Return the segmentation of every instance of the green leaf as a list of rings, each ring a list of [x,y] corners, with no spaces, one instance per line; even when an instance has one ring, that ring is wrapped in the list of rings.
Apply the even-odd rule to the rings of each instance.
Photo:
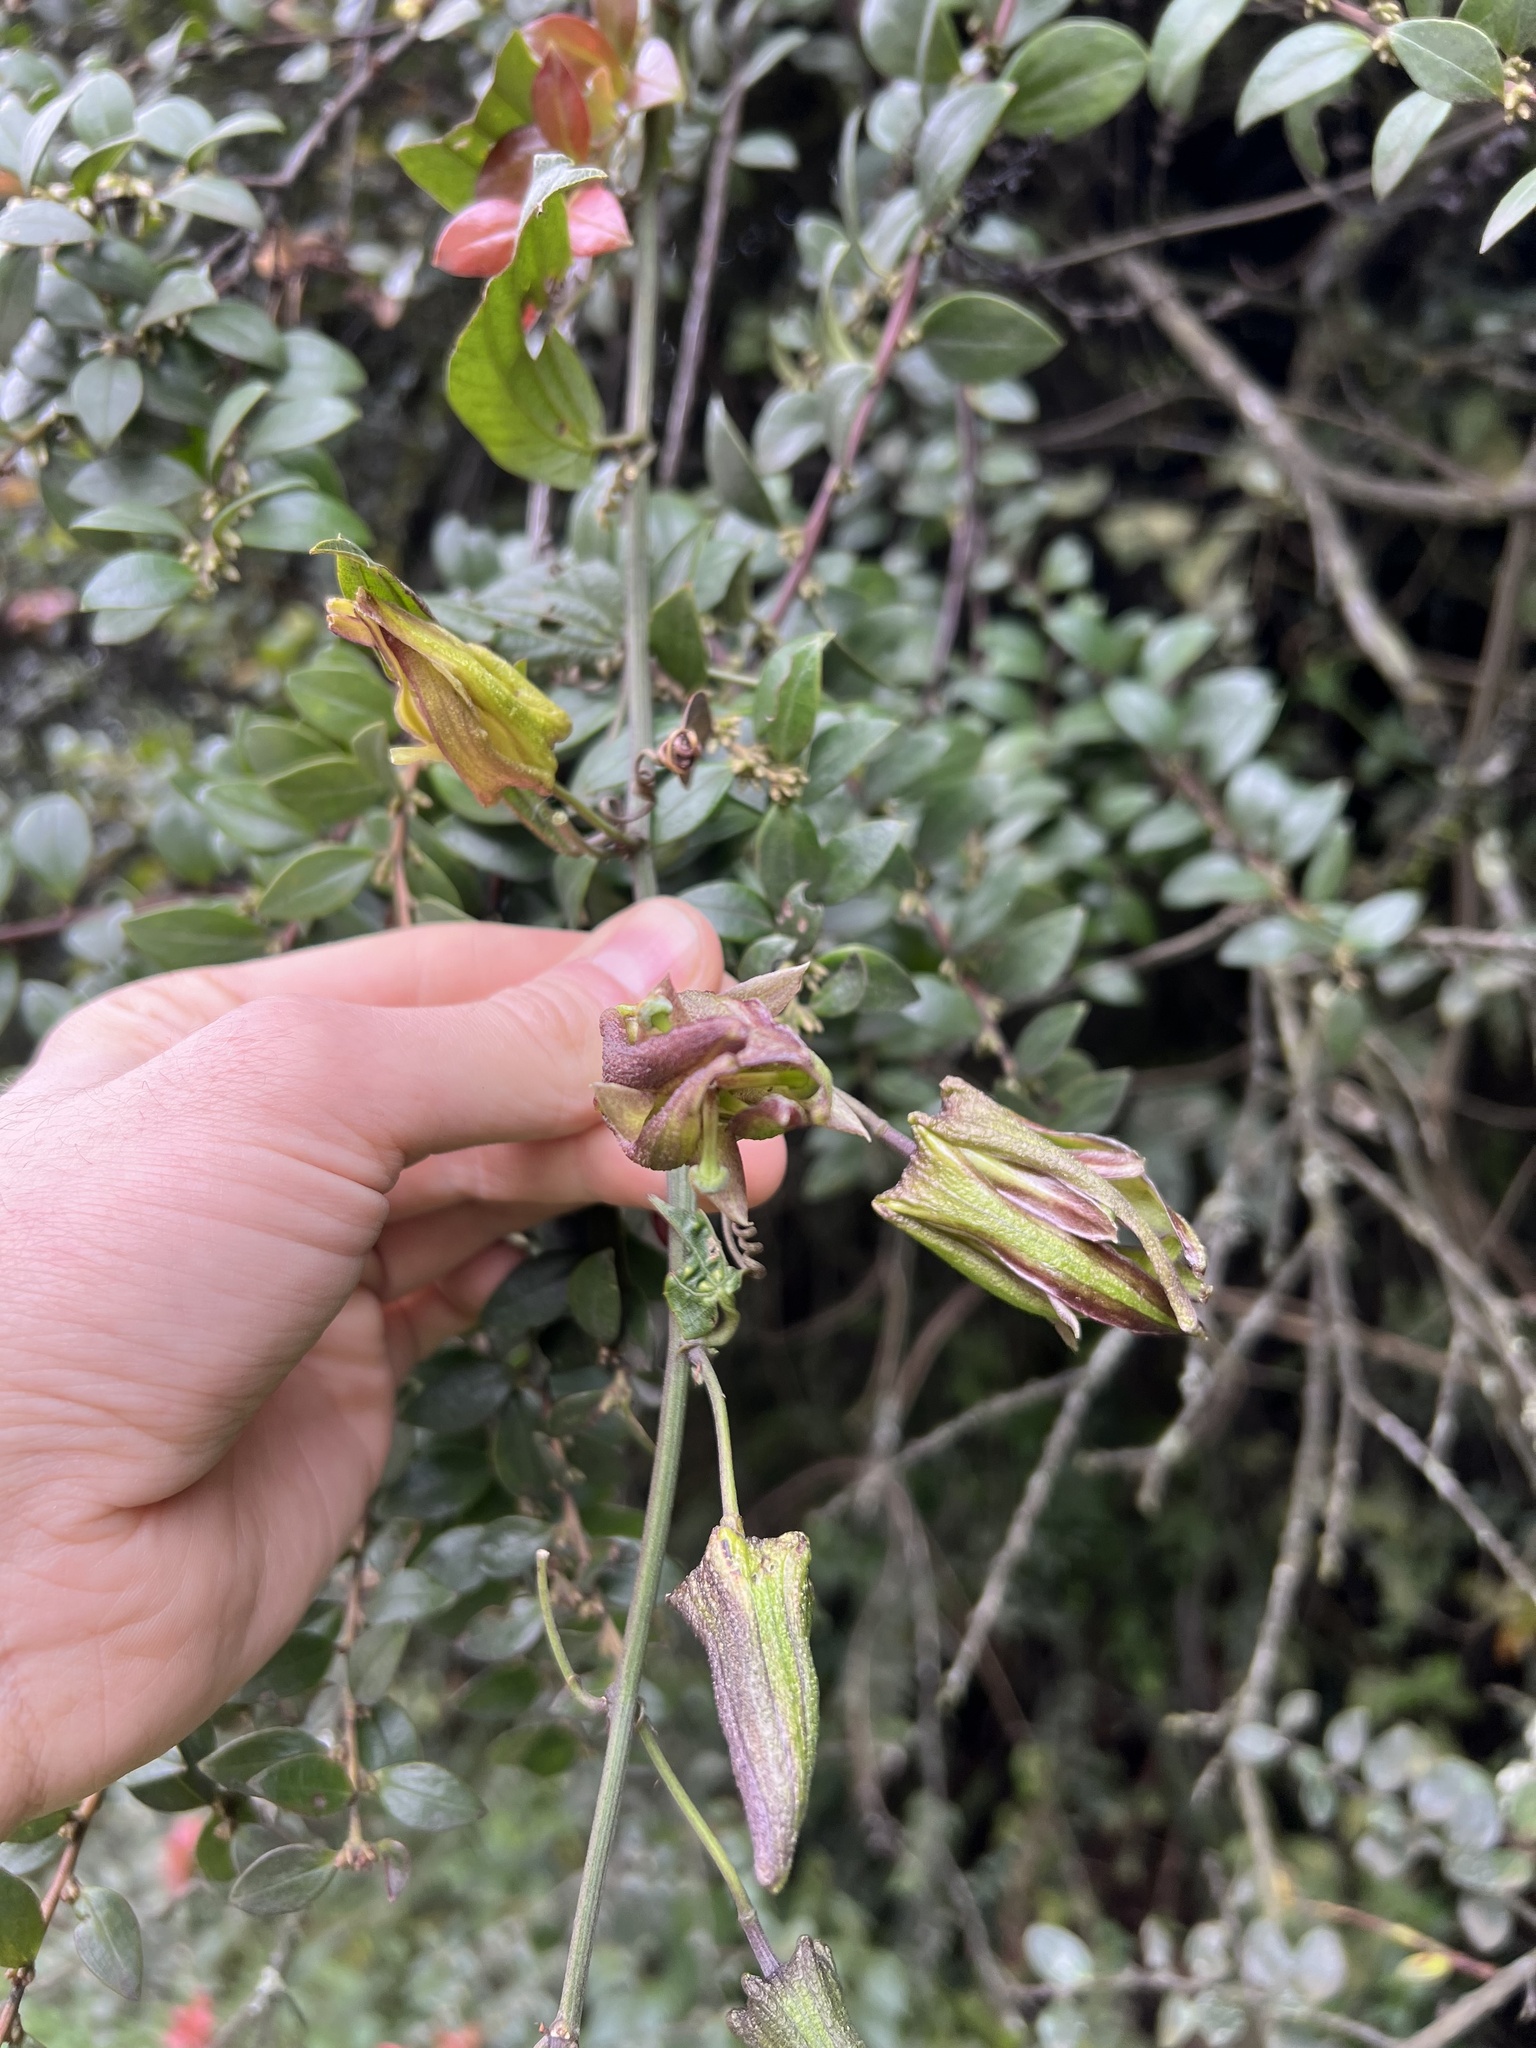
[[[160,324],[219,303],[216,289],[204,269],[182,268],[169,271],[159,281],[134,322],[134,332],[141,332],[153,325]]]
[[[367,848],[315,847],[288,862],[272,879],[258,902],[258,914],[274,922],[308,923],[334,914],[352,901],[371,876],[377,857]]]
[[[984,980],[988,988],[1012,1003],[1041,995],[1056,985],[1066,973],[1080,946],[1086,922],[1086,912],[1076,904],[1031,919],[985,949]]]
[[[346,1771],[338,1761],[326,1754],[306,1753],[276,1760],[249,1780],[249,1789],[257,1796],[285,1810],[317,1819],[346,1807],[353,1791]]]
[[[122,1782],[136,1801],[153,1811],[163,1813],[180,1813],[202,1809],[208,1805],[207,1788],[193,1783],[180,1752],[174,1750],[128,1773]]]
[[[859,31],[864,50],[876,72],[888,78],[915,78],[925,14],[925,0],[860,0]],[[939,9],[929,43],[925,84],[940,85],[958,69],[960,58],[959,42],[948,10]]]
[[[87,582],[80,599],[83,611],[132,608],[165,608],[191,593],[196,587],[197,578],[191,569],[170,554],[152,551],[131,551],[109,561]]]
[[[407,1762],[386,1767],[377,1774],[378,1796],[387,1813],[401,1826],[421,1831],[436,1832],[463,1826],[479,1818],[486,1809],[469,1786],[441,1766],[426,1762]]]
[[[392,716],[392,692],[377,676],[350,657],[350,650],[337,649],[315,664],[293,672],[285,679],[284,690],[303,720],[342,745],[349,745],[361,729]],[[344,663],[336,658],[344,652],[349,656]]]
[[[264,785],[253,780],[237,779],[210,785],[201,795],[200,804],[208,823],[250,853],[267,854],[295,849],[313,836],[304,821],[275,798]]]
[[[11,849],[20,865],[58,901],[71,902],[88,872],[92,854],[92,834],[89,816],[76,798],[66,792],[54,792],[31,799],[20,807],[12,819],[10,834]]]
[[[1416,90],[1394,105],[1380,124],[1373,144],[1371,170],[1373,192],[1378,199],[1385,199],[1402,181],[1449,116],[1449,102]],[[1486,236],[1482,247],[1489,246]]]
[[[1222,903],[1265,902],[1274,894],[1266,880],[1233,853],[1217,850],[1197,854],[1174,869],[1163,884],[1159,899],[1170,909],[1194,909]]]
[[[1523,175],[1500,199],[1485,227],[1480,244],[1480,253],[1484,253],[1527,217],[1536,205],[1536,169]]]
[[[1182,742],[1201,746],[1207,775],[1215,782],[1221,782],[1262,746],[1279,717],[1281,701],[1270,676],[1258,669],[1230,669],[1203,678],[1189,690],[1182,732]]]
[[[203,345],[219,353],[265,369],[282,369],[286,357],[282,332],[262,309],[245,300],[230,298],[191,312],[188,329]]]
[[[403,1621],[382,1621],[363,1629],[348,1655],[348,1677],[355,1697],[361,1705],[375,1705],[385,1697],[394,1679],[410,1634],[409,1624]]]
[[[12,199],[0,213],[0,243],[14,247],[34,248],[90,242],[96,239],[96,230],[77,213],[57,201],[46,199]]]
[[[1424,896],[1411,888],[1384,892],[1370,898],[1350,910],[1340,935],[1340,944],[1351,951],[1368,956],[1386,951],[1408,935],[1424,914]]]
[[[41,258],[34,249],[13,248],[0,253],[0,363],[8,360],[25,333],[34,315]]]
[[[212,476],[228,444],[250,412],[271,390],[270,384],[264,379],[249,379],[235,386],[220,400],[206,428],[204,450],[204,468]]]
[[[1062,338],[1045,319],[1006,297],[986,292],[960,292],[938,302],[922,315],[921,332],[924,346],[945,375],[962,385],[978,385],[1019,377],[1049,361],[1063,346]]]
[[[74,1904],[79,1920],[73,1931],[74,1947],[90,1973],[125,2000],[137,2002],[141,1994],[143,1973],[143,1947],[139,1923],[130,1903],[114,1890],[83,1885]]]
[[[371,531],[358,514],[341,501],[307,487],[272,493],[257,504],[250,517],[238,526],[244,546],[279,552],[310,552],[320,539],[343,535],[366,545],[372,538]]]
[[[135,122],[135,104],[132,90],[124,79],[110,69],[93,72],[70,104],[69,119],[75,135],[89,146],[98,147],[107,141],[127,135],[133,130]]]
[[[191,537],[185,524],[173,513],[162,507],[131,500],[107,506],[81,515],[70,522],[70,531],[77,533],[112,532],[147,537],[162,537],[184,542]]]
[[[1497,44],[1486,34],[1467,21],[1429,19],[1404,21],[1387,30],[1392,52],[1415,85],[1443,101],[1454,104],[1502,101],[1504,88],[1503,64]]]
[[[1370,39],[1360,30],[1339,21],[1318,21],[1285,36],[1266,53],[1249,78],[1238,103],[1234,124],[1240,133],[1302,101],[1342,84],[1366,62],[1371,53]]]
[[[693,590],[685,585],[672,593],[652,610],[649,631],[649,647],[665,673],[684,690],[691,692],[705,689],[708,683],[709,660]]]
[[[508,271],[489,283],[479,308],[456,342],[448,367],[447,390],[450,407],[499,465],[513,474],[568,490],[580,489],[590,478],[594,448],[604,426],[601,401],[575,350],[558,333],[550,332],[537,359],[529,354],[521,322],[521,296]]]
[[[915,182],[925,212],[930,218],[942,211],[958,195],[976,159],[992,137],[1016,95],[1012,83],[995,82],[964,84],[951,89],[925,118],[914,153]]]
[[[1013,83],[1017,92],[1002,121],[1006,132],[1021,136],[1049,135],[1058,142],[1088,131],[1106,122],[1139,91],[1146,74],[1148,53],[1139,36],[1116,23],[1084,19],[1070,19],[1052,24],[1024,43],[1002,74],[1004,81]]]
[[[335,1874],[334,1852],[322,1846],[305,1843],[289,1843],[272,1849],[258,1857],[237,1876],[229,1894],[230,1902],[255,1917],[273,1917],[300,1910],[314,1901],[327,1887]]]
[[[264,223],[260,206],[246,186],[231,178],[207,173],[199,173],[165,187],[160,194],[161,203],[171,209],[252,232],[260,231]],[[0,217],[0,237],[3,237],[3,217]]]
[[[1081,1001],[1070,1001],[1048,1007],[1033,1018],[1020,1034],[1014,1048],[1015,1065],[1021,1077],[1028,1079],[1043,1075],[1070,1046],[1088,1012],[1089,1004]]]
[[[136,124],[140,138],[159,154],[182,162],[208,139],[214,128],[213,118],[200,103],[184,96],[172,95],[151,104],[139,113]]]
[[[778,475],[791,468],[807,454],[823,444],[825,432],[819,396],[815,390],[793,391],[780,389],[767,402],[754,425],[753,452],[759,474]]]
[[[608,1248],[590,1255],[579,1263],[570,1276],[568,1294],[571,1315],[580,1327],[599,1345],[614,1345],[622,1330],[623,1307],[614,1252]]]
[[[245,442],[244,454],[248,461],[307,449],[347,428],[360,417],[359,410],[351,401],[339,395],[319,393],[303,397],[270,401]]]
[[[773,918],[761,896],[739,883],[728,881],[711,881],[694,886],[681,892],[683,900],[692,904],[704,914],[721,938],[733,942],[749,942],[765,935],[773,929]]]
[[[771,655],[761,671],[753,703],[754,732],[757,743],[765,747],[775,762],[794,763],[811,743],[821,702],[823,654],[832,634],[819,634],[786,643]]]
[[[711,485],[722,502],[758,524],[775,530],[780,521],[759,479],[750,452],[718,395],[711,395],[706,411],[704,446],[706,471]]]
[[[1160,111],[1183,102],[1191,92],[1208,55],[1242,13],[1247,0],[1170,0],[1157,24],[1151,43],[1147,81],[1149,97]]]
[[[45,1931],[38,1900],[31,1887],[8,1871],[0,1870],[0,1969],[11,1970],[25,1967],[35,1959]]]
[[[828,1021],[866,1009],[873,1011],[894,1011],[902,1009],[917,998],[918,989],[905,969],[893,957],[874,947],[858,944],[836,948],[819,957],[819,965],[828,970],[827,977],[811,997],[809,1006],[816,1015]]]
[[[861,821],[832,836],[826,847],[827,862],[820,893],[822,901],[832,906],[862,893],[880,876],[906,835],[907,827],[900,819],[876,818]]]
[[[231,1790],[243,1790],[266,1768],[284,1759],[305,1756],[323,1756],[326,1752],[317,1738],[302,1729],[275,1727],[239,1736],[220,1746],[203,1759],[199,1767],[202,1773],[216,1784]]]
[[[144,383],[141,367],[132,358],[119,356],[96,356],[82,365],[70,383],[67,404],[96,448],[109,448],[136,414],[143,399]]]
[[[756,838],[756,858],[763,895],[776,912],[782,908],[797,884],[804,884],[813,896],[817,894],[826,859],[814,823],[804,809],[794,804],[770,804]]]
[[[474,199],[477,165],[449,140],[439,139],[404,145],[395,152],[396,160],[411,180],[449,212],[458,213]]]
[[[1179,707],[1149,684],[1120,681],[1109,684],[1104,691],[1104,702],[1116,725],[1135,743],[1155,753],[1170,752],[1178,742],[1180,723]]]
[[[267,949],[267,930],[237,908],[234,899],[158,907],[126,919],[122,928],[125,940],[155,968],[166,971],[191,966],[220,965],[257,957]]]
[[[352,820],[387,792],[355,753],[323,755],[298,763],[266,779],[266,787],[279,803],[319,831]]]

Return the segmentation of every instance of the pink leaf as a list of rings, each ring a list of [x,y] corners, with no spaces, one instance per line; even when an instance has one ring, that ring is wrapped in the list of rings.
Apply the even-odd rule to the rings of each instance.
[[[613,193],[603,184],[589,183],[571,192],[566,201],[569,244],[573,258],[598,256],[630,246],[631,237],[623,210]]]
[[[680,102],[685,98],[685,89],[676,58],[669,44],[659,37],[650,37],[642,44],[635,59],[628,98],[632,109],[642,111]]]
[[[477,200],[447,223],[440,236],[431,259],[436,267],[456,276],[482,278],[496,276],[508,266],[515,253],[521,209],[515,200],[493,197]]]

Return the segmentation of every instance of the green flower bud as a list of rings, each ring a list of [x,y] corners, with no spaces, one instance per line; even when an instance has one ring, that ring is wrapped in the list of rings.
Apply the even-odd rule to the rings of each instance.
[[[742,1979],[748,2007],[729,2012],[726,2023],[747,2048],[865,2048],[849,2019],[832,1955],[826,1945],[803,1935],[789,1961],[768,1979],[747,1976]]]
[[[1050,1131],[1008,1110],[961,1079],[944,1080],[940,1116],[911,1115],[918,1150],[893,1189],[874,1203],[876,1211],[977,1283],[1015,1306],[1051,1320],[1069,1346],[1076,1349],[1082,1317],[1138,1332],[1198,1331],[1195,1303],[1205,1298],[1203,1247],[1186,1221],[1168,1208],[1146,1175],[1145,1161],[1129,1147],[1104,1137]],[[1122,1227],[1136,1243],[1117,1246]]]
[[[809,1541],[802,1532],[790,1532],[767,1540],[748,1538],[737,1523],[727,1519],[712,1532],[703,1561],[669,1597],[702,1642],[708,1656],[718,1713],[753,1842],[755,1876],[769,1891],[778,1892],[787,1880],[807,1802],[819,1731],[819,1686],[810,1648]]]
[[[572,731],[570,717],[529,681],[521,664],[512,665],[487,648],[464,641],[436,621],[360,588],[353,596],[334,599],[327,604],[327,622],[334,635],[372,651],[397,689],[396,716],[413,743],[391,751],[397,765],[444,762],[454,770],[480,803],[489,805],[509,789],[550,792],[559,768],[552,748]]]

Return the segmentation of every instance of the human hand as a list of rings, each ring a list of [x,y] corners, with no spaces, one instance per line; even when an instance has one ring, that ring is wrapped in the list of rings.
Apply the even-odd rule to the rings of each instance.
[[[359,1522],[390,1447],[394,1386],[426,1354],[471,1324],[516,1259],[506,1233],[593,1201],[642,1206],[665,1182],[627,1162],[593,1108],[602,1008],[642,997],[669,973],[678,986],[718,987],[720,945],[700,915],[664,898],[631,908],[589,935],[477,923],[427,925],[237,966],[158,976],[115,991],[64,1020],[0,1104],[0,1256],[8,1304],[0,1376],[0,1498],[6,1503],[6,1598],[0,1605],[0,1831],[97,1788],[192,1729],[281,1645]],[[783,1169],[782,1141],[751,1148],[754,1199],[771,1192]]]

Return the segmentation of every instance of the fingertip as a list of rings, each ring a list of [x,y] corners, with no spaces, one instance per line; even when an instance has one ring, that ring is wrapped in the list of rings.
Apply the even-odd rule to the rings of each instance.
[[[717,988],[723,975],[723,958],[719,938],[707,919],[697,908],[673,897],[655,897],[632,904],[597,928],[570,964],[597,970],[616,985],[616,999],[643,997],[669,977],[678,988],[694,987]]]
[[[786,1140],[780,1137],[748,1142],[741,1147],[749,1207],[768,1200],[780,1188],[786,1172],[788,1151]]]

